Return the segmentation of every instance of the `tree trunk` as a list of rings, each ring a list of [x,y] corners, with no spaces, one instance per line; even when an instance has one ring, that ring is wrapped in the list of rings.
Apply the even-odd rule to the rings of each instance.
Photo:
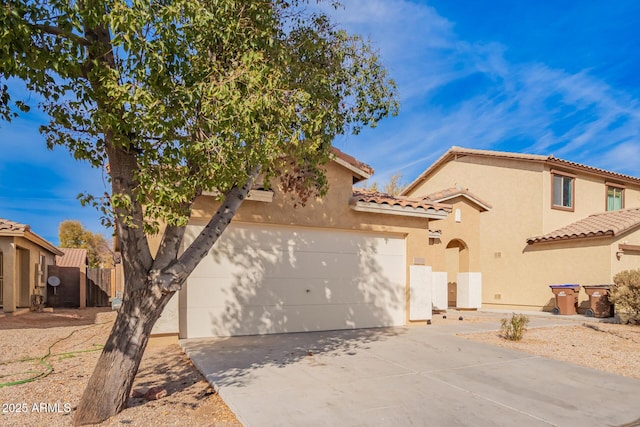
[[[202,232],[177,261],[176,257],[185,227],[168,226],[165,231],[159,251],[156,257],[157,271],[153,265],[146,238],[139,228],[131,228],[119,223],[118,235],[126,245],[123,249],[126,290],[125,297],[109,337],[77,408],[73,421],[75,425],[97,424],[122,411],[125,407],[152,329],[171,296],[180,289],[188,276],[207,253],[231,221],[235,213],[247,196],[259,172],[259,167],[253,167],[245,185],[232,187],[225,195],[225,200]]]
[[[125,299],[120,309],[108,340],[98,361],[75,413],[73,421],[74,425],[97,424],[120,412],[126,405],[136,375],[153,326],[173,293],[163,294],[147,288],[134,293]]]

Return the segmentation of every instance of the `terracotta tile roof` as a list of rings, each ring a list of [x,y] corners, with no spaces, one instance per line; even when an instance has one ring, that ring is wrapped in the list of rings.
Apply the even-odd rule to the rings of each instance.
[[[87,250],[78,248],[57,248],[64,253],[64,256],[55,256],[55,265],[62,267],[83,267],[86,265],[87,257]]]
[[[30,230],[30,226],[25,224],[21,224],[16,222],[0,218],[0,234],[3,232],[20,232],[22,233]]]
[[[551,166],[563,167],[575,171],[581,171],[588,174],[607,177],[637,184],[640,184],[640,178],[573,162],[557,158],[552,155],[540,155],[497,151],[474,149],[453,146],[448,150],[403,190],[403,194],[407,194],[441,165],[458,157],[469,156],[488,157],[508,159],[545,163]]]
[[[345,153],[338,149],[334,147],[331,148],[331,153],[340,159],[352,166],[362,171],[368,175],[374,175],[374,169],[370,166]]]
[[[485,210],[489,210],[493,207],[491,205],[483,200],[472,193],[467,189],[453,187],[441,191],[430,194],[424,197],[424,200],[427,200],[435,202],[444,202],[453,198],[461,196],[466,198],[472,201],[479,206]]]
[[[452,210],[452,206],[448,204],[439,203],[424,199],[409,198],[402,196],[394,196],[389,194],[366,190],[358,189],[353,192],[351,200],[352,204],[356,202],[372,203],[379,205],[384,205],[415,208],[418,209],[433,209],[438,211],[451,212]]]
[[[640,208],[633,208],[595,214],[547,234],[540,236],[532,237],[527,239],[527,244],[555,241],[561,241],[584,238],[616,236],[640,226]]]

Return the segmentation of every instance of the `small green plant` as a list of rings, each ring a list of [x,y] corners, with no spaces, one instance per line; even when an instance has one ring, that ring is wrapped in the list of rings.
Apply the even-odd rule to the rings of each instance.
[[[526,330],[526,326],[529,322],[529,318],[525,315],[521,314],[516,314],[514,313],[510,319],[502,319],[501,336],[505,339],[512,341],[520,341],[523,337],[524,333]]]
[[[608,296],[610,302],[615,304],[616,312],[621,312],[626,314],[625,319],[625,323],[631,323],[640,324],[640,269],[635,270],[625,270],[618,273],[612,278],[615,284],[611,289]]]

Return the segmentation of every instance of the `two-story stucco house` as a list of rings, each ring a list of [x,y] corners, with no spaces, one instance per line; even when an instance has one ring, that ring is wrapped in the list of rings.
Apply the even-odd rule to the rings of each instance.
[[[403,195],[411,198],[451,204],[454,213],[439,223],[440,239],[430,239],[428,261],[435,271],[447,271],[449,284],[455,284],[458,271],[473,271],[481,274],[483,308],[550,310],[554,305],[554,297],[548,285],[569,283],[582,285],[609,284],[616,273],[625,269],[640,268],[640,178],[633,177],[560,159],[553,156],[533,155],[452,147],[428,168],[404,190]],[[582,308],[588,298],[581,290]]]

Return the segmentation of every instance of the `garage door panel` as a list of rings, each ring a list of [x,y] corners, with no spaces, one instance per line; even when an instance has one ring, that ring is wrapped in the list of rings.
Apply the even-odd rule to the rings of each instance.
[[[406,273],[405,256],[398,256],[384,255],[373,258],[360,258],[359,265],[359,271],[364,274],[380,274],[385,277],[390,278],[395,278],[404,277]]]
[[[243,307],[243,314],[239,316],[231,310],[226,316],[220,316],[221,307],[201,308],[195,308],[189,312],[190,338],[198,338],[214,336],[252,335],[259,334],[304,332],[309,331],[381,327],[403,324],[404,318],[400,316],[394,317],[382,308],[373,304],[341,304],[328,306],[321,305],[277,306],[249,306]]]
[[[181,337],[252,334],[402,325],[405,319],[405,242],[402,238],[351,232],[232,224],[190,277],[180,299],[181,311]],[[184,243],[189,243],[202,227],[188,226]]]
[[[282,263],[274,265],[264,264],[265,269],[264,273],[267,278],[291,277],[298,278],[319,278],[338,279],[346,277],[351,277],[358,273],[358,258],[356,254],[344,254],[340,255],[322,252],[298,252],[285,259]]]
[[[227,229],[216,246],[225,253],[234,254],[243,253],[249,250],[261,250],[287,252],[292,248],[300,252],[355,253],[362,250],[371,250],[382,254],[398,250],[398,244],[394,241],[404,239],[391,238],[388,243],[373,243],[365,236],[354,234],[353,238],[346,242],[340,235],[332,235],[331,231],[306,229],[293,231],[283,227],[271,227],[265,228],[259,225],[243,224],[241,228]],[[185,234],[185,241],[191,242],[204,227],[199,225],[190,225]]]
[[[256,253],[250,257],[246,257],[234,263],[227,259],[216,259],[212,257],[205,258],[194,271],[190,277],[206,277],[229,278],[259,275],[265,278],[278,278],[287,277],[308,278],[318,277],[331,279],[336,278],[352,277],[365,269],[369,273],[373,264],[384,273],[397,274],[397,269],[392,265],[398,258],[376,260],[370,262],[361,262],[361,258],[356,253],[346,254],[340,254],[321,252],[298,252],[291,254],[287,254],[280,252],[269,252],[265,250]]]
[[[241,301],[251,299],[250,293],[255,293],[255,288],[248,286],[244,287],[238,286],[227,280],[220,280],[204,278],[195,278],[188,281],[188,291],[184,300],[183,307],[204,307],[216,305],[223,306]]]
[[[382,296],[384,300],[393,302],[403,299],[402,284],[396,283],[378,283],[370,278],[343,278],[339,280],[333,280],[318,278],[301,279],[297,278],[273,278],[265,279],[258,283],[241,283],[234,281],[204,278],[194,278],[189,281],[189,288],[184,306],[197,307],[204,307],[214,304],[220,306],[224,306],[228,304],[257,305],[295,305],[318,304],[338,304],[370,302]]]

